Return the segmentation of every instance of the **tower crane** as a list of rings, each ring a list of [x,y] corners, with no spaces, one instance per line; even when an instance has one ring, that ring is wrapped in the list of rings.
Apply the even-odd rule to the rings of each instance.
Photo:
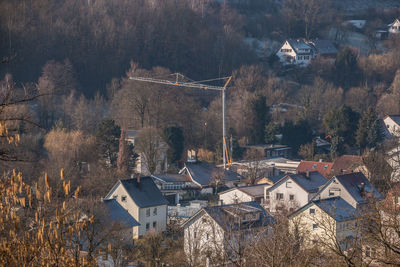
[[[201,81],[195,81],[185,82],[185,76],[178,73],[174,73],[175,80],[158,79],[154,78],[144,77],[138,77],[130,76],[128,79],[137,81],[148,82],[173,86],[176,86],[209,90],[221,91],[222,95],[222,130],[223,134],[222,138],[223,144],[223,164],[225,170],[227,167],[227,160],[229,165],[231,162],[231,156],[228,152],[227,148],[226,131],[226,110],[225,106],[226,98],[226,89],[232,78],[231,76],[220,78]],[[223,87],[203,84],[202,82],[214,81],[215,80],[226,80],[226,81]]]

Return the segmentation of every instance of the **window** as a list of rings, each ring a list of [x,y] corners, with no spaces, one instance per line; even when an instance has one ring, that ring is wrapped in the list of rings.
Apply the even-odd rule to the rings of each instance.
[[[113,198],[113,199],[117,199],[118,195],[114,195]]]
[[[153,210],[153,214],[154,216],[157,215],[157,208],[154,208]]]
[[[157,224],[157,222],[155,220],[153,223],[153,228],[156,228]]]
[[[292,194],[289,195],[289,200],[293,201],[294,199],[294,195]]]
[[[194,238],[198,237],[197,236],[197,232],[195,231],[194,231]]]
[[[310,215],[316,214],[315,213],[315,209],[310,209],[309,211]]]
[[[313,224],[313,230],[319,229],[318,228],[318,224]]]
[[[121,200],[122,202],[126,202],[126,198],[128,197],[125,196],[121,196]]]
[[[312,168],[314,169],[318,166],[316,164],[313,164]]]
[[[309,60],[309,56],[304,56],[305,61],[306,60]]]
[[[207,233],[206,236],[206,240],[210,239],[209,238],[209,233]]]
[[[146,217],[150,217],[150,208],[149,208],[147,209],[146,210]]]
[[[302,60],[303,59],[302,56],[298,56],[297,58],[298,60]]]
[[[283,193],[276,193],[276,199],[278,200],[282,200],[283,198]]]
[[[150,228],[150,223],[146,223],[146,230],[147,232]]]
[[[292,181],[291,183],[291,181],[287,181],[286,184],[286,188],[291,188]]]
[[[328,165],[324,165],[323,169],[326,170],[328,167]]]

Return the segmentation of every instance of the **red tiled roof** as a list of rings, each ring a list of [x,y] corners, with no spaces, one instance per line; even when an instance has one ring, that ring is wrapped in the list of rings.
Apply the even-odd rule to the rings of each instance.
[[[342,155],[341,157],[337,158],[333,164],[332,169],[332,173],[335,175],[341,174],[350,173],[355,169],[360,166],[364,165],[363,161],[361,156],[351,155]]]
[[[330,162],[310,161],[301,161],[297,168],[297,171],[300,173],[304,173],[308,171],[317,171],[323,175],[324,177],[329,178],[331,177],[331,170],[333,165],[334,164]]]

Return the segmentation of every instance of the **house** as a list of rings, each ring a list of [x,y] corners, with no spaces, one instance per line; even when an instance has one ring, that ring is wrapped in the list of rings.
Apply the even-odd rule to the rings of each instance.
[[[354,246],[354,240],[359,232],[358,227],[357,220],[359,216],[355,208],[338,196],[325,199],[313,200],[308,203],[290,215],[289,216],[290,226],[292,230],[296,229],[304,241],[305,246],[316,246],[322,249],[328,249],[334,247],[338,244],[345,250]]]
[[[234,187],[240,183],[245,178],[240,175],[232,171],[217,167],[207,162],[199,161],[189,161],[184,163],[184,167],[180,170],[179,174],[188,176],[191,182],[195,184],[198,188],[202,189],[202,193],[213,193],[213,188],[219,186]]]
[[[315,52],[315,56],[318,56],[326,58],[336,59],[336,54],[337,56],[338,51],[334,44],[329,40],[314,39],[307,43],[311,44],[314,48]]]
[[[345,174],[341,175],[337,175],[331,178],[319,191],[315,196],[314,199],[324,199],[336,196],[339,196],[355,208],[358,208],[359,206],[368,202],[370,198],[378,200],[382,200],[384,198],[382,196],[370,182],[365,176],[362,172],[356,172],[354,173]]]
[[[220,263],[215,260],[218,259],[222,260],[227,258],[234,259],[240,256],[239,250],[248,242],[253,242],[259,236],[266,235],[269,231],[268,226],[274,222],[273,217],[256,202],[243,203],[208,207],[203,208],[183,224],[184,234],[184,250],[188,260],[188,263],[192,266],[206,265],[207,266]]]
[[[385,127],[389,133],[392,137],[399,137],[400,135],[400,115],[388,115],[384,117],[383,120]]]
[[[265,187],[267,187],[268,188],[272,186],[268,184],[260,184],[256,185],[247,186],[232,188],[225,191],[219,193],[219,199],[222,205],[223,204],[230,204],[246,202],[255,201],[261,204],[263,203],[264,199],[264,195]]]
[[[342,23],[343,26],[351,26],[356,28],[360,30],[364,28],[366,24],[366,20],[347,20]]]
[[[318,191],[328,180],[322,175],[318,172],[314,171],[315,172],[310,172],[295,174],[289,174],[284,177],[270,188],[266,189],[265,196],[265,202],[269,207],[270,212],[278,212],[285,209],[293,211],[302,206],[308,203],[315,195]]]
[[[272,144],[266,144],[264,145],[254,145],[246,146],[244,147],[246,151],[253,151],[260,155],[264,158],[266,159],[279,158],[281,157],[286,158],[290,158],[291,156],[291,151],[292,149],[288,146],[284,145]]]
[[[309,62],[313,59],[315,55],[315,51],[313,46],[309,44],[303,39],[287,39],[283,44],[276,54],[284,65],[292,65],[290,64],[304,66],[309,64]]]
[[[138,177],[132,179],[120,180],[116,183],[104,199],[105,203],[110,203],[116,207],[120,206],[129,213],[130,217],[127,214],[123,215],[127,218],[131,217],[140,225],[132,225],[132,235],[135,240],[150,231],[155,231],[156,233],[160,233],[166,230],[167,216],[167,201],[153,181],[152,177]]]
[[[309,64],[311,60],[318,56],[322,57],[327,58],[335,59],[338,52],[335,46],[331,41],[327,40],[323,40],[317,39],[308,41],[304,39],[287,39],[283,44],[276,54],[284,65],[292,65],[305,66]]]
[[[335,160],[331,169],[331,172],[332,176],[335,175],[339,175],[349,173],[362,171],[368,178],[371,175],[365,165],[361,156],[351,155],[342,155]]]
[[[400,33],[400,21],[399,19],[395,19],[392,23],[388,24],[388,30],[390,34],[395,34]]]
[[[317,171],[325,177],[328,178],[332,177],[331,176],[331,171],[333,164],[334,163],[328,162],[323,162],[322,160],[318,161],[304,161],[302,160],[298,166],[297,168],[297,172],[300,173],[305,173],[308,171]]]

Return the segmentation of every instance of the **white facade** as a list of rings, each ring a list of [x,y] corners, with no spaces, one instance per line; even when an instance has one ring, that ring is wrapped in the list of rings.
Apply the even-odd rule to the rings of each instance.
[[[383,121],[387,129],[391,135],[398,137],[400,136],[400,125],[396,122],[389,116],[386,116]]]
[[[389,30],[388,28],[389,33],[394,34],[400,33],[400,20],[398,19],[394,19],[396,20],[392,23],[388,25]]]
[[[227,204],[231,204],[240,203],[254,201],[256,200],[250,195],[236,188],[233,189],[229,190],[228,190],[219,194],[219,199],[224,205]]]
[[[281,184],[274,188],[270,190],[267,189],[265,202],[268,203],[269,201],[269,210],[272,212],[276,212],[283,208],[289,211],[293,211],[302,206],[307,204],[314,194],[310,194],[301,187],[288,176]]]
[[[115,199],[136,221],[140,223],[140,226],[133,227],[133,234],[132,238],[136,239],[143,235],[147,232],[152,231],[159,233],[166,230],[167,218],[167,205],[154,206],[143,208],[138,207],[129,194],[123,185],[120,183],[114,190],[107,199]]]
[[[297,228],[300,234],[304,239],[306,246],[318,245],[318,247],[329,246],[335,246],[335,243],[343,243],[348,237],[352,236],[352,237],[356,236],[357,228],[357,224],[355,219],[338,222],[323,210],[313,203],[313,204],[298,214],[290,218],[291,229]]]
[[[305,66],[306,65],[312,60],[313,56],[312,47],[310,46],[307,48],[302,48],[297,51],[295,49],[289,42],[290,41],[285,41],[285,42],[276,54],[279,58],[282,63],[286,65],[292,64]]]
[[[225,251],[225,233],[223,229],[205,212],[201,211],[194,220],[188,221],[184,226],[184,250],[190,265],[191,266],[195,266],[204,265],[205,261],[209,261],[205,255],[208,254],[212,257],[222,257]]]
[[[355,208],[356,208],[358,203],[357,202],[350,194],[345,188],[336,178],[331,178],[334,180],[331,182],[319,192],[317,197],[315,198],[318,199],[325,199],[337,196],[339,196],[348,203]]]

